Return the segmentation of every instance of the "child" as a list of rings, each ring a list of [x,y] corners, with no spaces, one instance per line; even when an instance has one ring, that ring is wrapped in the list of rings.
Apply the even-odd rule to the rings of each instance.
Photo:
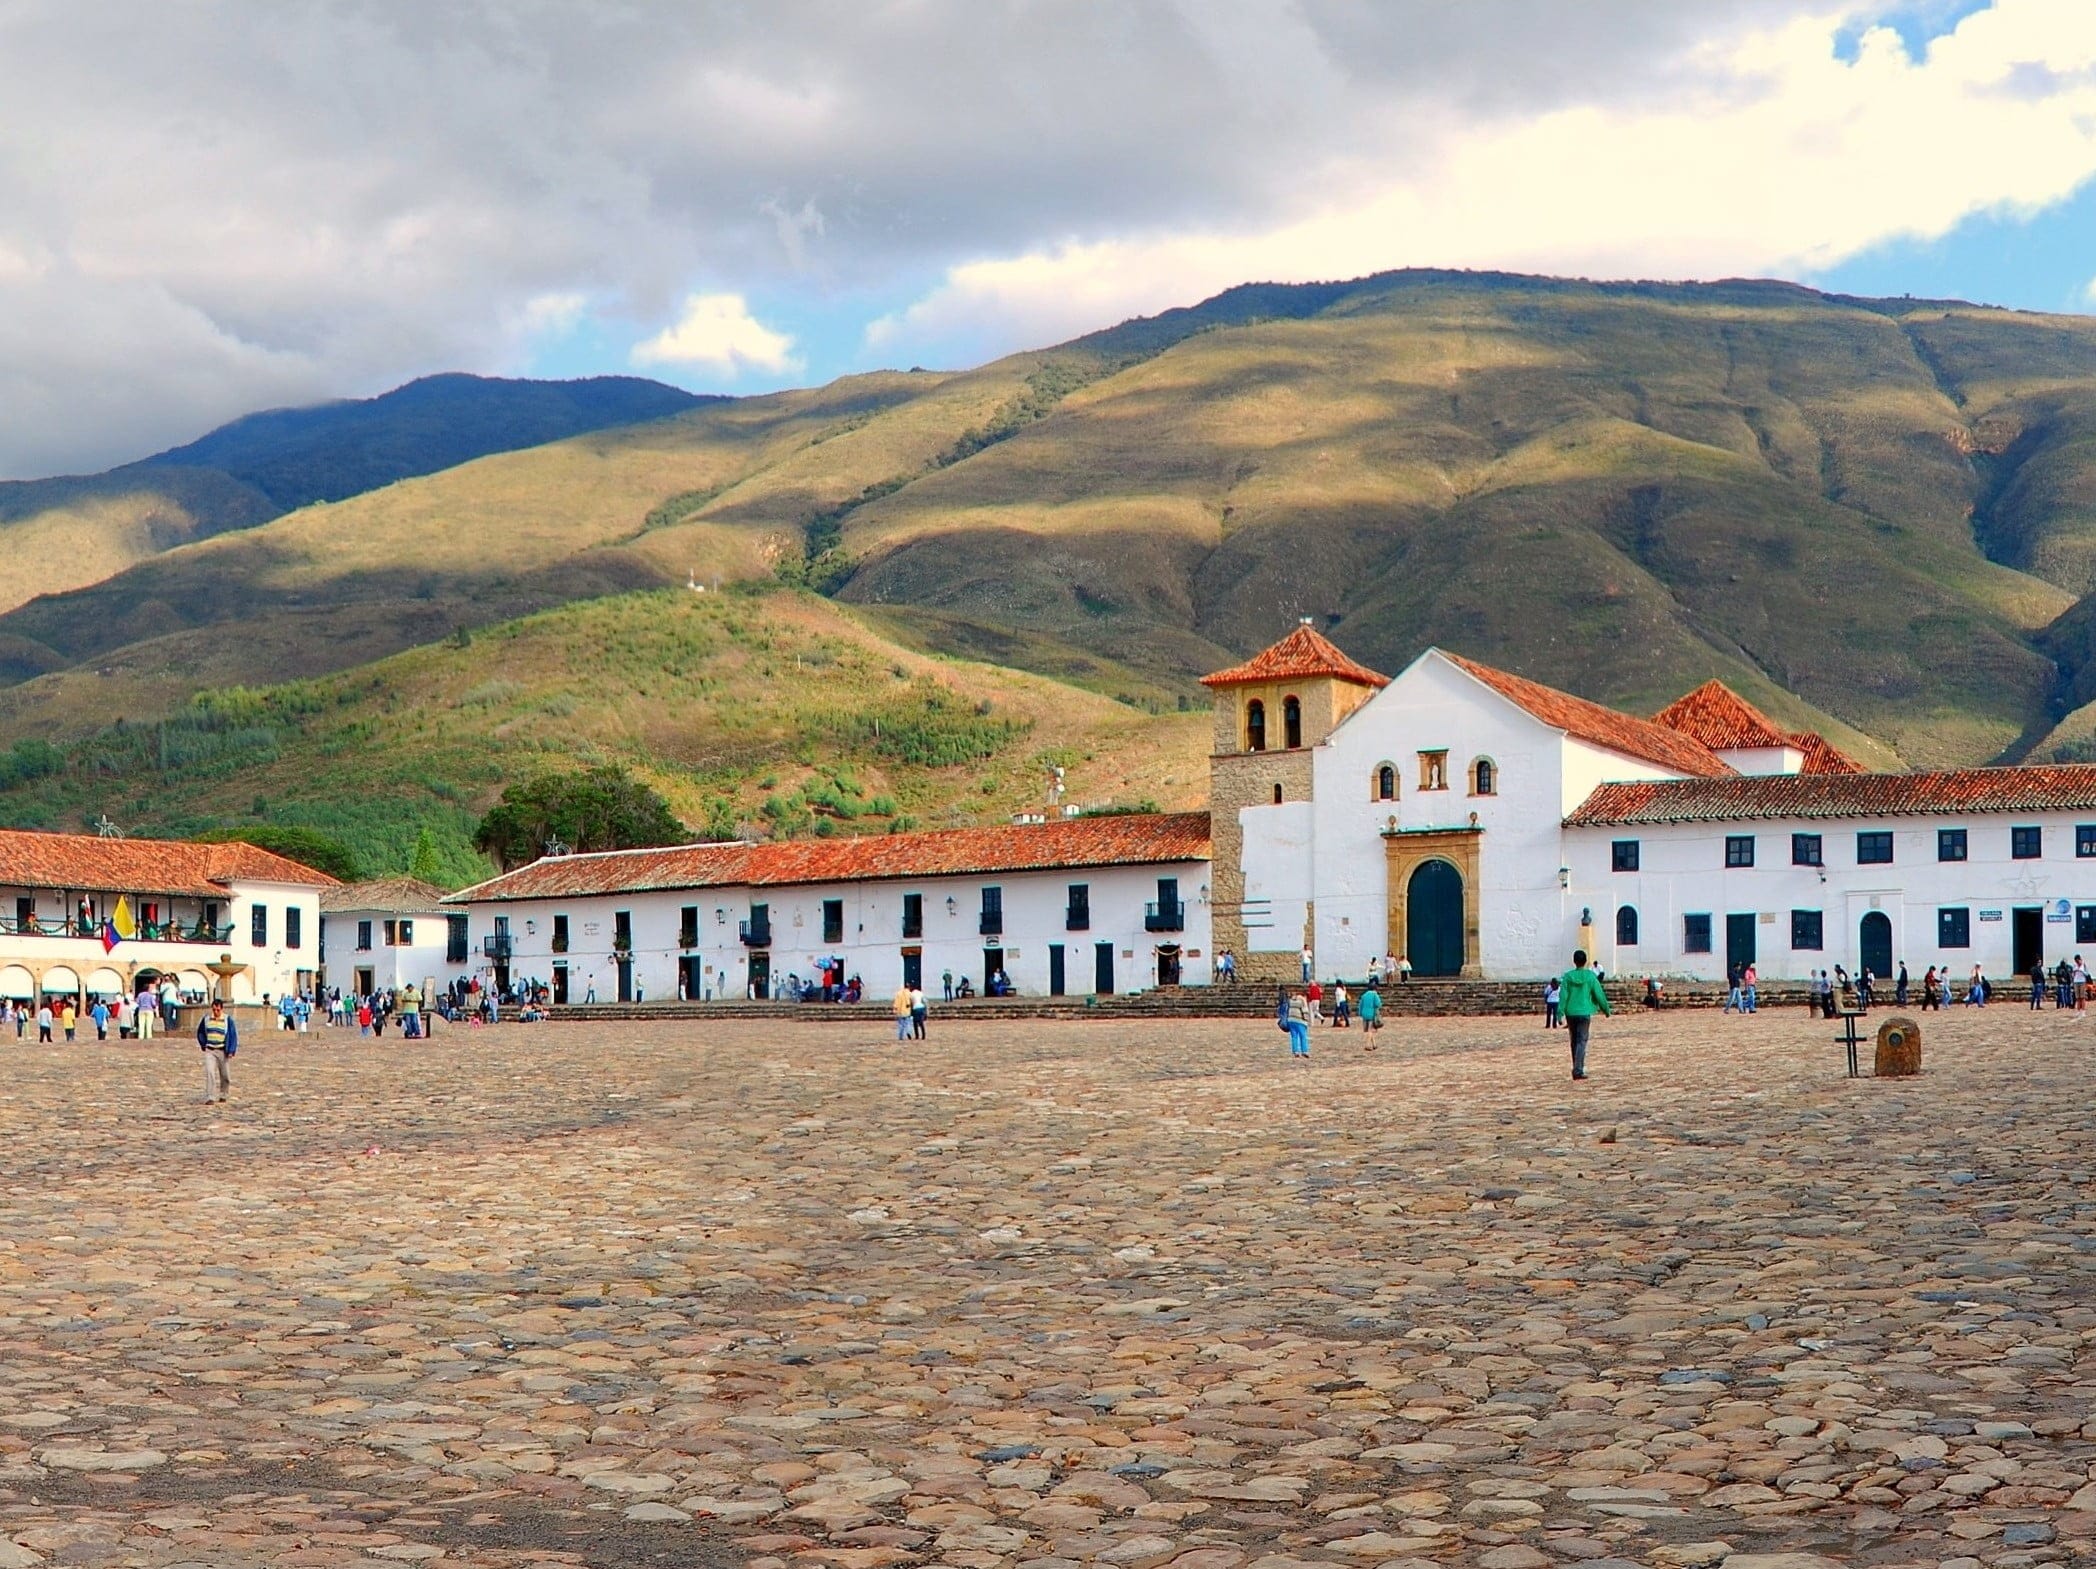
[[[1546,1018],[1546,1028],[1555,1029],[1560,1023],[1560,984],[1557,978],[1553,977],[1546,982],[1543,994],[1544,1009]]]

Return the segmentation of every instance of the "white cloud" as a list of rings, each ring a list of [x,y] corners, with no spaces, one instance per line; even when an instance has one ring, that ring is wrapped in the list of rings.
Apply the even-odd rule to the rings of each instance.
[[[1847,65],[1833,57],[1834,32],[1901,0],[1491,0],[1148,0],[1121,6],[979,5],[978,0],[595,6],[405,0],[191,0],[181,7],[0,0],[0,104],[36,133],[34,155],[0,161],[0,477],[100,466],[168,445],[255,406],[377,391],[432,369],[516,372],[560,339],[565,363],[648,336],[653,359],[742,377],[833,374],[867,357],[950,364],[1084,330],[1249,279],[1341,276],[1415,262],[1641,274],[1809,269],[1896,232],[1932,233],[1977,209],[2043,207],[2089,174],[2091,6],[2076,0],[2001,0],[1913,63],[1878,35]],[[719,307],[679,317],[698,279],[705,298],[763,299],[768,323]]]
[[[533,296],[526,300],[517,314],[515,329],[520,336],[530,339],[559,338],[573,332],[580,324],[589,308],[589,296],[579,291],[554,291]]]
[[[2000,0],[1912,59],[1889,28],[1867,29],[1850,61],[1836,57],[1837,11],[1693,50],[1670,90],[1644,103],[1579,103],[1540,114],[1504,113],[1409,139],[1414,155],[1389,159],[1341,196],[1276,222],[1156,229],[1053,244],[957,264],[919,301],[870,325],[869,348],[959,358],[1059,337],[1201,297],[1238,282],[1331,279],[1409,265],[1508,268],[1603,276],[1698,277],[1767,272],[1810,274],[1895,237],[1937,237],[1979,212],[2034,213],[2067,197],[2096,174],[2096,5]]]
[[[731,292],[687,296],[677,323],[632,349],[633,363],[644,366],[695,366],[731,378],[748,369],[777,374],[798,368],[792,337],[769,329],[750,314],[743,296]]]

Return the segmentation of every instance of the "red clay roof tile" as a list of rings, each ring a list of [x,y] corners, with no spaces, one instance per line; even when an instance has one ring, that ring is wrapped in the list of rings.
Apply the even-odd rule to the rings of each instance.
[[[1810,774],[1858,774],[1866,771],[1814,731],[1789,732],[1781,729],[1770,718],[1717,680],[1708,681],[1654,715],[1655,722],[1689,735],[1714,751],[1789,747],[1803,754],[1799,772]]]
[[[2096,765],[2049,765],[2032,767],[1971,769],[1907,774],[1807,774],[1614,783],[1600,786],[1565,820],[1567,826],[1624,826],[1731,820],[1960,815],[1974,813],[2096,809]]]
[[[1804,754],[1800,772],[1806,774],[1856,775],[1868,772],[1862,765],[1850,758],[1816,732],[1797,732],[1790,735],[1790,742]]]
[[[246,843],[203,844],[0,829],[0,885],[87,892],[140,893],[222,897],[230,881],[242,880],[332,888],[338,881],[327,874]]]
[[[421,914],[439,911],[444,894],[444,889],[413,877],[395,876],[338,885],[323,894],[319,903],[323,912],[379,911],[400,914]]]
[[[1549,726],[1578,739],[1691,776],[1728,777],[1734,772],[1700,741],[1654,721],[1638,718],[1444,651],[1444,657]]]
[[[1653,715],[1655,722],[1696,739],[1710,749],[1774,749],[1793,745],[1790,735],[1759,710],[1718,681],[1711,679]]]
[[[547,858],[447,897],[447,903],[624,893],[716,886],[770,886],[1207,860],[1210,853],[1210,820],[1206,812],[1083,817],[1036,824],[757,844],[701,845]]]
[[[1357,663],[1309,626],[1302,624],[1280,641],[1240,665],[1202,677],[1202,684],[1214,688],[1299,679],[1334,678],[1377,688],[1388,685],[1390,678]]]

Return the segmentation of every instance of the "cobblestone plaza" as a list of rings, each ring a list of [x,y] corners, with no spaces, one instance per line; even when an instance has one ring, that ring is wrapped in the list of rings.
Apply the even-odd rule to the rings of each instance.
[[[1233,1569],[1578,1563],[1757,1569],[1779,1553],[1872,1564],[2087,1562],[2096,1552],[2096,1204],[2089,1073],[2096,1023],[2019,1006],[1927,1017],[1923,1078],[1848,1081],[1831,1028],[1793,1011],[1736,1020],[1698,1012],[1599,1021],[1591,1082],[1570,1083],[1562,1038],[1527,1020],[1401,1021],[1366,1055],[1359,1032],[1319,1031],[1306,1068],[1269,1022],[934,1024],[930,1043],[896,1046],[884,1021],[511,1025],[411,1042],[255,1036],[237,1058],[232,1105],[202,1107],[193,1046],[24,1047],[0,1103],[0,1565],[661,1564]]]

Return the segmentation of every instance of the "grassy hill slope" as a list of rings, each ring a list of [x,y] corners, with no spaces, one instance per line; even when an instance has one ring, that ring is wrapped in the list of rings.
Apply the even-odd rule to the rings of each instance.
[[[883,618],[779,587],[762,593],[659,590],[582,602],[394,655],[335,675],[262,687],[213,687],[153,718],[104,724],[55,748],[37,742],[0,755],[0,823],[77,829],[103,813],[131,833],[182,833],[258,820],[315,827],[344,838],[374,870],[400,871],[423,828],[434,833],[452,879],[463,882],[488,870],[470,846],[471,827],[506,782],[584,762],[615,761],[652,782],[696,832],[790,834],[942,826],[1038,809],[1048,766],[1067,768],[1071,802],[1197,806],[1205,802],[1208,717],[1200,712],[1160,716],[1034,675],[919,653],[884,635]]]
[[[0,584],[0,610],[36,596],[96,583],[177,545],[257,525],[315,501],[336,500],[452,467],[487,454],[529,448],[582,432],[631,425],[719,401],[640,378],[604,377],[562,382],[504,380],[453,374],[423,378],[379,397],[259,413],[230,423],[185,446],[97,475],[0,483],[0,545],[27,568]]]
[[[2096,335],[2089,324],[1939,302],[1842,300],[1785,284],[1603,285],[1492,275],[1398,273],[1336,285],[1243,287],[1192,307],[958,374],[873,374],[491,457],[166,551],[146,566],[0,614],[0,671],[27,683],[0,694],[0,736],[73,734],[113,713],[158,712],[202,685],[315,676],[556,604],[686,581],[789,580],[881,613],[900,642],[1001,660],[1146,703],[1199,699],[1193,679],[1312,617],[1347,650],[1389,671],[1436,643],[1617,704],[1648,710],[1715,675],[1779,714],[1882,759],[1966,763],[2042,750],[2063,715],[2096,697],[2096,610],[2081,602],[2096,562]]]

